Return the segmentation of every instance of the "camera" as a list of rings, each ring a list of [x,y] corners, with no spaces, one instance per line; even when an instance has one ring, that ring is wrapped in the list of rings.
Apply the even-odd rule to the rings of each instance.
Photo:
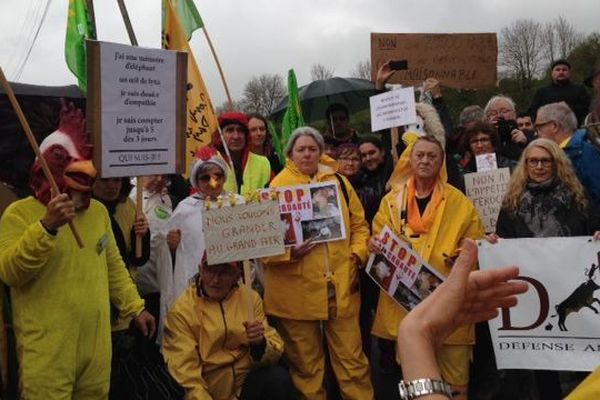
[[[496,123],[498,134],[502,143],[511,142],[512,136],[512,131],[518,128],[517,122],[514,120],[507,120],[503,118],[499,118]]]

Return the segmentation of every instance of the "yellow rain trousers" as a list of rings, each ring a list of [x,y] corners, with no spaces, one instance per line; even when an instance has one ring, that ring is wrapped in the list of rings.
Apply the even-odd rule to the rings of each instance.
[[[143,310],[144,305],[122,261],[112,233],[110,221],[106,209],[99,202],[92,200],[89,209],[78,213],[73,221],[83,240],[85,248],[79,249],[67,225],[60,228],[56,236],[48,234],[39,221],[45,215],[46,207],[32,196],[9,205],[0,222],[0,279],[10,287],[14,317],[14,326],[20,370],[21,400],[104,399],[108,397],[111,351],[109,300],[126,316],[135,316]]]
[[[353,260],[353,253],[365,264],[367,257],[368,225],[365,220],[362,205],[350,183],[341,176],[350,200],[347,205],[335,174],[337,164],[327,156],[322,156],[318,171],[313,179],[301,173],[292,161],[288,160],[286,168],[272,180],[271,187],[279,187],[313,183],[332,182],[338,186],[346,235],[346,239],[317,244],[309,253],[299,259],[292,260],[289,248],[284,255],[264,259],[265,265],[265,310],[267,314],[278,317],[281,325],[280,331],[285,344],[285,356],[290,364],[290,371],[294,384],[305,399],[326,399],[323,387],[324,359],[322,344],[324,335],[343,399],[372,399],[374,395],[370,379],[368,360],[362,351],[361,336],[358,321],[360,298],[358,290],[358,269]]]

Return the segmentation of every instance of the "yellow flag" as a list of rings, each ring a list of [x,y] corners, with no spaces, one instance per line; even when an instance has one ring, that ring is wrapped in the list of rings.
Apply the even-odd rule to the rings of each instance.
[[[163,37],[163,48],[188,52],[188,79],[187,102],[186,155],[186,169],[185,176],[188,177],[194,158],[195,151],[199,146],[210,145],[214,133],[218,131],[218,123],[212,103],[196,62],[190,48],[183,28],[178,19],[170,0],[164,0]]]

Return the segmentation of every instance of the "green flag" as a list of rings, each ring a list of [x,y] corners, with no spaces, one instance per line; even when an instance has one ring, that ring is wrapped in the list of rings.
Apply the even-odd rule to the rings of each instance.
[[[302,113],[298,91],[296,76],[294,70],[290,69],[288,73],[288,105],[282,121],[282,134],[280,142],[284,148],[286,146],[293,130],[297,128],[305,125]]]
[[[186,36],[187,40],[189,41],[191,37],[193,32],[197,29],[202,28],[204,25],[200,15],[193,1],[194,0],[171,0],[174,7],[180,23],[182,26]]]
[[[68,67],[77,78],[80,89],[85,92],[87,87],[86,54],[86,38],[95,39],[96,37],[87,8],[86,0],[69,0],[68,14],[65,45],[65,59]]]

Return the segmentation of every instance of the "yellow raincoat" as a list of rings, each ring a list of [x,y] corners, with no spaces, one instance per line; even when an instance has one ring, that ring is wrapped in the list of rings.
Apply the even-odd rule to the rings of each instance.
[[[313,178],[301,173],[292,161],[288,159],[286,168],[273,179],[270,187],[280,187],[323,182],[333,182],[337,185],[342,207],[341,212],[345,226],[346,239],[317,244],[311,251],[299,259],[292,260],[290,248],[282,255],[265,259],[265,309],[268,314],[279,317],[278,329],[285,343],[285,357],[289,361],[292,380],[304,399],[325,399],[325,392],[323,387],[324,365],[323,333],[327,342],[332,366],[342,395],[346,399],[372,399],[374,395],[370,379],[368,360],[362,351],[362,345],[358,319],[360,300],[358,284],[358,268],[351,255],[356,255],[364,266],[367,256],[367,241],[369,237],[369,228],[364,218],[364,212],[359,199],[349,182],[341,176],[350,200],[348,205],[335,175],[337,164],[327,156],[322,156],[317,172]],[[333,294],[329,288],[332,284],[334,288]]]
[[[0,220],[0,279],[10,287],[21,382],[21,398],[29,400],[42,399],[102,399],[108,396],[111,351],[109,299],[124,316],[135,316],[143,310],[144,302],[139,296],[121,258],[113,236],[107,210],[98,202],[92,199],[88,210],[77,213],[73,221],[85,243],[83,250],[78,247],[67,225],[61,227],[56,236],[50,235],[39,222],[46,212],[46,206],[31,196],[9,206]]]
[[[277,331],[268,325],[263,311],[262,302],[258,294],[243,287],[234,289],[221,303],[198,294],[198,282],[188,288],[177,301],[167,316],[165,327],[163,345],[163,354],[171,375],[186,389],[186,400],[233,400],[239,397],[245,377],[253,367],[276,363],[283,351],[283,343]],[[265,329],[266,348],[261,360],[254,361],[251,356],[243,322],[248,320],[248,302],[250,298],[254,306],[254,320],[263,322]]]

